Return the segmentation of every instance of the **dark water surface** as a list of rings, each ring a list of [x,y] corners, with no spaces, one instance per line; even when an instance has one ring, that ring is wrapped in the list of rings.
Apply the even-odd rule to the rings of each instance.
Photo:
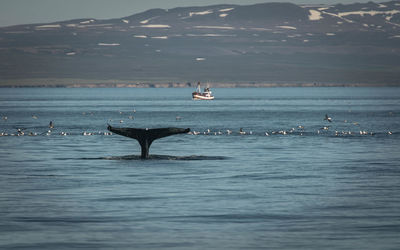
[[[156,249],[160,248],[185,249],[399,249],[400,240],[400,88],[281,88],[259,89],[214,89],[215,101],[191,101],[191,89],[19,89],[0,89],[0,195],[0,249]],[[107,123],[119,127],[189,127],[200,135],[177,135],[155,141],[150,149],[151,159],[139,160],[140,148],[136,141],[122,136],[107,134]],[[333,122],[324,121],[325,113],[332,117]],[[49,131],[48,125],[52,120],[55,128]],[[245,136],[238,133],[240,127],[245,131]]]

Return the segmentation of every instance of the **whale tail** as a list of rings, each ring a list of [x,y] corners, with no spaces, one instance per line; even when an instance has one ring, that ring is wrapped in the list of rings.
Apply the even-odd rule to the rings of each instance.
[[[170,127],[166,128],[158,128],[152,129],[144,128],[146,129],[140,128],[116,128],[108,125],[107,129],[112,132],[120,135],[135,139],[138,141],[141,147],[141,158],[146,160],[149,156],[149,149],[151,145],[154,140],[173,135],[177,134],[186,133],[190,132],[190,128],[185,129],[181,128]]]

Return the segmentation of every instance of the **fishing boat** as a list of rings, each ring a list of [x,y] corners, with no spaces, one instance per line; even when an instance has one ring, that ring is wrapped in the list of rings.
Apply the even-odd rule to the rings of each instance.
[[[213,100],[214,98],[211,91],[209,87],[204,88],[204,90],[205,91],[201,92],[200,82],[198,82],[197,86],[196,91],[192,93],[192,96],[193,100]]]

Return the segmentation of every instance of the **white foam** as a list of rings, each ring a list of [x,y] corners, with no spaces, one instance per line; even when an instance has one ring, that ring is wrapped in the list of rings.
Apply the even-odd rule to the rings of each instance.
[[[396,35],[391,37],[389,38],[400,38],[400,35]]]
[[[117,43],[98,43],[98,46],[118,46],[121,44]]]
[[[57,28],[61,28],[61,25],[59,24],[53,24],[51,25],[47,25],[35,26],[36,29],[46,29]]]
[[[308,16],[310,21],[315,21],[320,20],[324,17],[321,16],[321,12],[314,10],[309,10],[310,15]]]
[[[76,27],[78,25],[76,24],[67,24],[66,27]]]
[[[146,28],[168,28],[172,27],[170,25],[160,24],[151,24],[147,25],[142,25],[139,27]]]
[[[135,38],[147,38],[147,36],[145,35],[134,35]]]
[[[291,26],[275,26],[278,28],[285,29],[295,30],[298,28]]]
[[[226,13],[222,14],[220,14],[219,17],[225,17],[229,15]]]
[[[326,33],[326,36],[335,36],[337,34],[333,33]]]
[[[129,20],[123,19],[121,21],[127,24],[129,23]]]
[[[149,19],[145,20],[139,22],[142,24],[146,24],[151,20]]]
[[[232,10],[235,8],[225,8],[227,9],[222,9],[218,11],[220,12],[227,12]]]
[[[196,61],[203,61],[207,59],[205,58],[200,57],[196,58]]]
[[[71,56],[76,55],[76,52],[70,52],[66,53],[67,56]]]
[[[387,6],[383,4],[378,4],[378,7],[381,8],[386,8]]]
[[[194,26],[194,28],[203,29],[223,29],[232,30],[236,29],[234,27],[226,26]]]
[[[191,17],[195,15],[204,15],[211,14],[214,12],[210,10],[206,10],[208,11],[196,12],[190,12],[189,15]]]

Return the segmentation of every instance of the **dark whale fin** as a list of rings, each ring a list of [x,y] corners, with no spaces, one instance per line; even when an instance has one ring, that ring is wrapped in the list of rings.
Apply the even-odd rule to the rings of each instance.
[[[141,158],[144,159],[149,158],[149,149],[151,145],[154,140],[173,135],[177,134],[186,133],[190,132],[190,128],[185,129],[172,127],[166,128],[145,129],[141,128],[116,128],[108,125],[107,129],[112,132],[120,135],[135,139],[138,141],[141,147]]]

